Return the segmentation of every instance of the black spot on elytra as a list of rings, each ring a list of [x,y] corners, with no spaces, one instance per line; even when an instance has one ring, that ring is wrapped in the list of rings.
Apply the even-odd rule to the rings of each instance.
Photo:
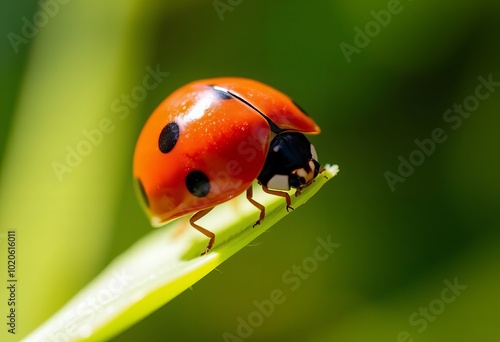
[[[210,182],[206,174],[200,171],[191,171],[186,178],[186,187],[190,193],[197,197],[203,197],[207,196],[210,190]]]
[[[167,153],[171,151],[175,146],[179,137],[179,128],[178,124],[174,122],[170,122],[163,128],[160,134],[158,144],[159,144],[159,148],[162,153]]]
[[[146,206],[149,208],[149,201],[145,190],[141,180],[140,179],[136,179],[140,193],[141,196]]]
[[[233,97],[228,91],[222,88],[218,87],[214,85],[209,85],[216,93],[219,99],[226,100],[232,99]]]

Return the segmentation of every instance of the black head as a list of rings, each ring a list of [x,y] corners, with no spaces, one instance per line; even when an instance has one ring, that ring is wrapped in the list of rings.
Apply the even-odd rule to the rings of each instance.
[[[299,190],[311,184],[318,174],[320,166],[314,146],[309,141],[303,134],[296,132],[285,132],[276,135],[271,142],[267,157],[263,169],[258,177],[258,181],[263,185],[271,189],[284,190],[288,190],[295,187]]]

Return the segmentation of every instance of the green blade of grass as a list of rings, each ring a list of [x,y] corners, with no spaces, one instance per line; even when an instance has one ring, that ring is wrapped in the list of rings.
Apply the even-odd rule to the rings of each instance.
[[[207,255],[200,256],[208,241],[203,235],[193,229],[188,229],[179,234],[179,230],[187,221],[178,220],[168,226],[155,230],[137,242],[106,267],[100,274],[61,309],[25,339],[25,341],[58,340],[73,341],[106,340],[114,336],[171,300],[198,281],[223,262],[268,229],[287,214],[283,197],[265,195],[260,188],[254,185],[254,197],[266,207],[266,218],[259,226],[252,227],[258,217],[258,211],[242,196],[219,206],[197,223],[203,226],[209,228],[217,235],[214,247]],[[338,173],[338,165],[327,166],[312,185],[305,189],[299,197],[292,196],[292,205],[295,209],[312,197],[326,182]]]

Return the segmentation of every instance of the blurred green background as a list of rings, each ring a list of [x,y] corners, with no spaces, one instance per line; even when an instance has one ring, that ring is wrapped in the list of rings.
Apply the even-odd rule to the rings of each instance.
[[[26,335],[56,311],[118,255],[151,229],[135,198],[131,178],[132,153],[138,133],[151,111],[173,90],[192,80],[220,76],[241,76],[260,80],[285,92],[306,109],[322,128],[322,134],[311,138],[323,163],[338,163],[342,172],[307,204],[170,303],[114,339],[118,341],[159,340],[214,341],[231,340],[225,332],[247,341],[486,341],[498,336],[499,231],[500,99],[500,49],[499,2],[491,0],[457,1],[249,1],[72,1],[52,0],[13,2],[1,0],[0,183],[0,228],[2,235],[2,264],[6,258],[5,231],[16,230],[18,245],[18,333],[13,340]],[[312,255],[319,237],[329,237],[341,247],[301,280],[296,290],[281,279],[285,273]],[[254,302],[268,299],[275,288],[283,291],[287,299],[246,336],[238,336],[238,325],[256,310]],[[170,73],[144,94],[139,90],[148,67]],[[438,127],[448,138],[425,156],[414,140],[427,141]],[[81,143],[104,119],[112,122],[113,131],[95,139],[96,144]],[[386,172],[397,175],[401,158],[418,164],[390,187]],[[494,80],[489,90],[484,86],[476,96],[481,77]],[[5,316],[7,292],[2,284],[1,317]],[[79,145],[86,155],[65,160]],[[459,290],[445,292],[446,281],[460,284]],[[10,338],[3,323],[1,338]]]

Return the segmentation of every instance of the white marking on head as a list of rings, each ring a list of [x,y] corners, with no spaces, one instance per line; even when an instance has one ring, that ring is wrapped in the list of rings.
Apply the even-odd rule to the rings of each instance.
[[[272,189],[281,190],[288,190],[290,189],[289,180],[289,176],[287,175],[274,175],[269,181],[267,184],[267,187]]]
[[[315,161],[319,161],[318,158],[318,156],[315,148],[314,145],[311,144],[311,149],[312,159],[317,160]]]
[[[304,168],[300,168],[300,169],[295,170],[295,174],[300,177],[305,178],[306,178],[308,174],[305,170]]]
[[[273,152],[277,152],[276,153],[280,150],[280,146],[278,145],[277,145],[273,147]]]
[[[311,161],[310,159],[309,164],[309,165],[313,173],[314,173],[315,169],[315,165],[312,159]]]
[[[308,164],[310,168],[309,172],[306,171],[305,168],[296,169],[291,173],[299,177],[304,183],[301,184],[301,188],[310,184],[311,184],[314,179],[315,175],[315,165],[313,161],[314,160],[310,160]]]

